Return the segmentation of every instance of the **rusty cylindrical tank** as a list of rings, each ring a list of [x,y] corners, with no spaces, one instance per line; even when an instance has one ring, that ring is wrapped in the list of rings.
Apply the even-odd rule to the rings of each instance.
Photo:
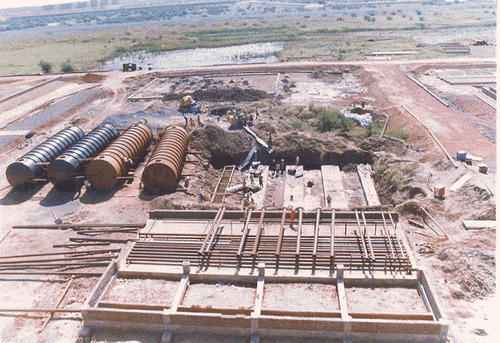
[[[146,121],[141,121],[133,124],[123,132],[123,134],[89,163],[86,169],[86,176],[92,187],[102,190],[107,190],[113,188],[116,184],[119,177],[126,175],[133,160],[151,143],[153,136],[151,129],[146,125]]]
[[[166,129],[160,141],[156,147],[142,174],[142,179],[145,190],[154,193],[161,193],[175,191],[177,180],[180,175],[182,163],[186,152],[189,139],[189,134],[184,128],[177,126],[173,126]]]
[[[49,166],[47,173],[48,178],[54,183],[58,184],[71,179],[78,173],[78,170],[81,165],[82,160],[93,157],[119,135],[118,131],[112,124],[102,124],[95,128],[81,140],[62,153],[57,159],[53,160]]]
[[[9,165],[6,171],[6,176],[9,183],[14,187],[26,183],[35,178],[40,168],[38,163],[49,163],[61,154],[66,149],[84,137],[84,132],[79,128],[75,126],[71,126],[60,131]]]

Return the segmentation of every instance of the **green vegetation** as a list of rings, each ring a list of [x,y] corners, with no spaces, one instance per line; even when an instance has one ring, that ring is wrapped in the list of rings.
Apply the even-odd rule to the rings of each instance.
[[[73,72],[74,70],[73,66],[71,64],[69,58],[68,60],[62,63],[61,66],[61,71],[65,73]]]
[[[349,131],[354,123],[340,114],[339,111],[320,107],[318,108],[313,107],[313,112],[316,112],[317,118],[315,125],[316,129],[321,132],[326,132],[338,130],[345,132]]]
[[[303,106],[298,106],[288,107],[278,111],[278,113],[284,113],[280,118],[283,123],[284,130],[295,130],[306,131],[317,134],[331,132],[344,135],[358,139],[363,139],[375,135],[380,135],[382,128],[377,122],[368,127],[360,127],[357,123],[342,116],[337,108],[318,106],[311,104],[307,107]]]
[[[50,73],[52,72],[53,64],[49,62],[42,60],[40,60],[38,64],[44,73]]]
[[[406,131],[402,129],[399,129],[394,131],[388,132],[387,133],[388,135],[396,138],[401,139],[406,141],[409,137],[409,135]]]
[[[393,11],[381,12],[374,9],[365,15],[352,16],[348,13],[340,14],[336,17],[310,17],[284,22],[280,19],[259,19],[237,20],[226,22],[168,25],[136,26],[81,33],[70,34],[60,37],[53,35],[47,35],[43,38],[17,40],[0,38],[0,49],[2,56],[0,67],[3,75],[39,72],[38,61],[49,60],[56,65],[61,65],[69,59],[74,70],[88,70],[98,67],[103,61],[136,51],[158,52],[201,47],[217,47],[241,44],[278,41],[285,43],[283,52],[278,57],[283,60],[294,57],[318,55],[332,55],[341,60],[355,60],[364,59],[367,52],[378,50],[415,50],[419,53],[405,58],[433,58],[446,56],[439,49],[431,47],[420,47],[417,40],[401,36],[393,33],[426,29],[441,30],[439,29],[482,27],[494,24],[494,19],[487,23],[474,17],[457,20],[463,13],[445,12],[436,14],[426,13],[425,18],[414,11],[406,12]],[[481,53],[481,58],[490,53],[494,57],[495,48],[485,47],[489,51]],[[389,40],[380,40],[385,32],[391,33]],[[461,23],[454,26],[449,23]]]

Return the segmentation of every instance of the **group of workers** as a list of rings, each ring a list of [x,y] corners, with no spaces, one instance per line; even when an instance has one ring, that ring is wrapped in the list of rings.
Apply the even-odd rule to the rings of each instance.
[[[190,129],[194,129],[195,125],[194,121],[192,117],[188,119],[188,117],[186,116],[184,116],[185,122],[185,128],[189,127],[188,126],[188,120],[189,122],[189,126],[192,128]],[[201,122],[200,116],[198,114],[196,121],[197,119],[197,125],[198,127],[202,127],[203,126]]]
[[[281,159],[279,163],[276,159],[273,159],[270,166],[271,173],[273,177],[278,177],[280,173],[282,175],[283,175],[286,169],[285,163],[285,159]],[[299,156],[296,156],[295,167],[297,168],[300,162],[300,160]]]

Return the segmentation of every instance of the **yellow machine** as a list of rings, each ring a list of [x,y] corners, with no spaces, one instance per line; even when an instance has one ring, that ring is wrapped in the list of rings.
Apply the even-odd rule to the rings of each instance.
[[[181,100],[179,106],[181,107],[185,107],[195,102],[192,96],[188,95],[185,95]]]

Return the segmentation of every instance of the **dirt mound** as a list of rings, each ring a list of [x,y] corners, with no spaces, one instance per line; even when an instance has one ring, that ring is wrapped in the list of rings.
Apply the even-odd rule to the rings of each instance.
[[[97,83],[102,81],[105,77],[104,75],[95,74],[91,73],[88,73],[81,77],[81,80],[87,83]]]
[[[360,149],[352,144],[348,139],[340,136],[331,136],[327,139],[319,139],[307,133],[290,132],[273,141],[273,148],[278,159],[284,158],[286,163],[291,164],[295,163],[296,156],[299,156],[301,163],[306,168],[319,168],[324,164],[335,164],[343,167],[352,164],[366,163],[373,164],[373,153]]]
[[[375,159],[373,170],[375,171],[373,177],[380,200],[384,203],[395,205],[403,203],[409,199],[424,198],[427,196],[427,189],[425,177],[427,176],[425,169],[420,163],[409,160],[401,160],[396,156],[392,154],[379,154]]]
[[[436,256],[440,261],[439,265],[443,272],[449,277],[448,282],[450,285],[452,297],[456,299],[463,299],[472,300],[478,298],[482,298],[495,293],[495,252],[483,249],[475,248],[449,247],[440,251]]]
[[[169,101],[178,100],[187,95],[191,95],[195,100],[200,101],[220,102],[227,101],[241,102],[244,101],[256,101],[272,97],[270,94],[264,91],[250,88],[244,89],[237,87],[217,87],[215,86],[209,89],[200,89],[190,93],[181,94],[179,93],[173,93],[165,94],[163,98],[164,101]]]
[[[203,152],[203,157],[209,160],[212,165],[218,169],[223,167],[226,165],[236,164],[237,165],[244,160],[252,146],[252,142],[245,134],[240,131],[226,131],[217,126],[209,125],[203,129],[194,131],[191,138],[192,145],[195,149]]]

